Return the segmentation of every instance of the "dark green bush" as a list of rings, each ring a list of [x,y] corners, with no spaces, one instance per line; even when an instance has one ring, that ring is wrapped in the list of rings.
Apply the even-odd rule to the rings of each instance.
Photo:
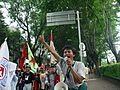
[[[120,63],[116,63],[118,64],[109,64],[111,65],[102,66],[100,67],[100,71],[101,75],[107,76],[115,78],[120,79]]]

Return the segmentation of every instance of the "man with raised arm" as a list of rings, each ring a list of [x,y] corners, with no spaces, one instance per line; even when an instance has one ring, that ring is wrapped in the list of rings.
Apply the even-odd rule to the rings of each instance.
[[[50,52],[53,54],[57,61],[58,62],[60,63],[60,66],[63,73],[65,77],[64,83],[65,82],[67,84],[69,89],[67,90],[87,90],[87,85],[85,81],[85,67],[83,63],[78,61],[74,61],[74,59],[76,52],[75,48],[71,47],[73,46],[68,45],[64,46],[63,49],[63,57],[62,57],[53,49],[46,43],[44,38],[44,34],[43,34],[41,35],[40,36],[40,40],[43,45],[44,43],[44,45],[49,51]]]

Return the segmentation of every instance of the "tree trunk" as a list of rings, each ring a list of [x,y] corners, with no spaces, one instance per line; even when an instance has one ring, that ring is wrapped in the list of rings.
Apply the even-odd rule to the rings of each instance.
[[[110,25],[110,18],[107,14],[107,12],[105,12],[106,16],[106,23],[107,27],[106,34],[106,40],[108,44],[110,49],[114,55],[116,59],[117,62],[119,62],[116,50],[115,45],[113,43],[112,35]]]

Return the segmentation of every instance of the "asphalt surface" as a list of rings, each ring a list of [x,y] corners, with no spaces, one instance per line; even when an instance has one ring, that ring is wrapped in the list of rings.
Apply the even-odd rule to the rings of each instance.
[[[88,78],[88,82],[87,80],[88,86],[88,90],[120,90],[120,87],[117,85],[116,85],[109,81],[103,79],[99,77],[93,76],[95,75],[90,75]]]

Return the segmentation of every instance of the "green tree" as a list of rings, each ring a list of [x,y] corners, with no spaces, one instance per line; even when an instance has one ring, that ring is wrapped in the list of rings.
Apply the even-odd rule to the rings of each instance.
[[[9,31],[7,37],[9,38],[7,40],[8,44],[10,57],[10,61],[12,61],[18,64],[19,64],[19,60],[21,56],[21,50],[23,47],[23,43],[21,43],[25,40],[21,39],[22,38],[19,30],[18,30],[14,28],[9,28]]]
[[[0,45],[3,43],[6,37],[8,30],[7,26],[4,21],[4,18],[0,10]],[[1,6],[0,6],[1,8],[3,7]]]
[[[19,37],[20,39],[20,31],[18,30],[8,28],[8,26],[6,23],[5,25],[4,18],[1,12],[0,13],[0,38],[1,36],[0,41],[0,46],[4,41],[6,37],[7,39],[8,47],[9,47],[10,61],[17,62],[17,60],[20,56],[20,50],[19,50],[21,45],[20,44]],[[2,9],[2,6],[1,7]]]
[[[101,0],[103,1],[97,0],[8,0],[10,1],[6,1],[10,6],[8,9],[10,15],[12,19],[18,23],[19,27],[23,29],[26,33],[27,32],[28,37],[28,42],[34,54],[37,49],[39,48],[38,41],[39,34],[43,31],[45,31],[45,33],[48,43],[49,41],[49,36],[50,30],[53,30],[53,33],[55,46],[58,52],[61,52],[61,48],[66,44],[71,44],[76,47],[77,51],[79,51],[78,44],[78,37],[77,24],[73,25],[64,25],[58,26],[46,27],[46,13],[50,12],[63,11],[71,10],[80,11],[80,15],[81,29],[82,42],[84,42],[86,46],[87,58],[87,62],[89,62],[89,66],[94,66],[94,63],[98,69],[99,63],[99,61],[102,57],[103,52],[109,50],[107,49],[111,49],[114,52],[116,52],[113,43],[115,42],[117,33],[115,29],[116,23],[115,25],[116,13],[119,9],[119,7],[114,7],[113,3],[117,3],[117,1],[113,0]],[[31,42],[32,38],[33,37],[34,37],[35,41],[34,43]],[[112,32],[111,33],[111,34],[108,33]],[[78,56],[77,59],[79,58]]]
[[[13,0],[5,1],[3,0],[4,4],[4,6],[5,4],[11,18],[12,20],[17,22],[19,28],[21,28],[27,36],[25,37],[27,37],[27,41],[30,46],[31,49],[34,55],[35,55],[36,52],[39,46],[38,44],[39,42],[38,43],[39,36],[43,30],[44,29],[45,31],[46,23],[45,25],[46,11],[46,0]],[[8,7],[7,8],[7,3],[10,6]],[[32,42],[33,40],[34,38],[34,42]]]

